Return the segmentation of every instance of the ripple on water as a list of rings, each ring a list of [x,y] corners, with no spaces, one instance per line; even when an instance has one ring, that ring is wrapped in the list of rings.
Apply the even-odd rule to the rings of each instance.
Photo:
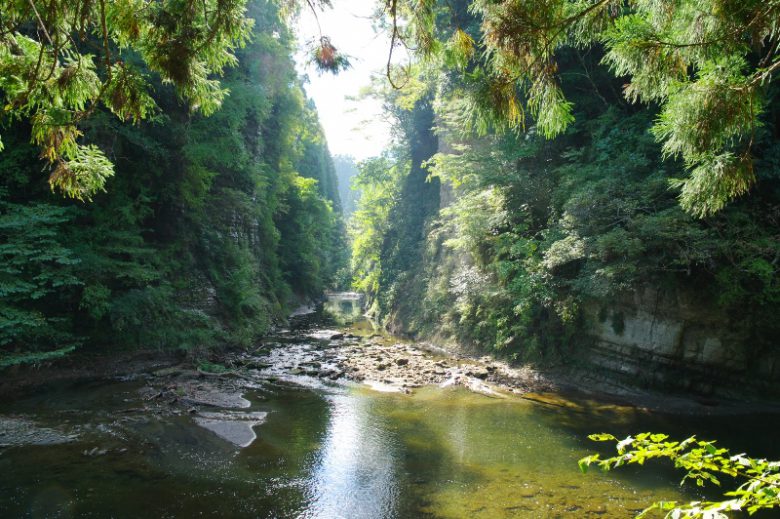
[[[732,438],[772,436],[777,419],[745,419],[733,424],[728,438],[721,422],[706,424],[698,417],[671,417],[581,402],[574,406],[552,405],[551,396],[536,396],[540,403],[509,396],[499,399],[476,394],[461,387],[423,387],[411,395],[379,392],[355,385],[337,385],[306,374],[306,362],[321,362],[305,332],[265,353],[252,386],[263,389],[262,399],[248,391],[245,410],[171,414],[162,399],[147,401],[134,384],[106,381],[65,392],[53,391],[29,400],[0,404],[3,415],[23,416],[39,428],[55,431],[65,418],[81,435],[70,443],[39,446],[19,445],[0,451],[0,509],[5,517],[23,517],[38,509],[48,517],[64,511],[78,517],[266,517],[323,519],[464,518],[629,517],[656,499],[692,499],[678,487],[679,474],[654,468],[582,475],[576,461],[597,448],[585,438],[588,433],[608,431],[620,436],[643,430],[668,431],[678,437],[695,433],[721,439],[726,446]],[[198,419],[242,424],[234,443],[196,424]],[[0,420],[0,429],[7,434],[20,423]],[[306,387],[277,383],[284,376],[286,380]]]
[[[18,417],[6,417],[0,416],[0,447],[7,447],[27,445],[36,445],[40,446],[49,445],[54,445],[72,442],[77,438],[77,435],[72,433],[65,433],[50,427],[44,427],[29,419]]]

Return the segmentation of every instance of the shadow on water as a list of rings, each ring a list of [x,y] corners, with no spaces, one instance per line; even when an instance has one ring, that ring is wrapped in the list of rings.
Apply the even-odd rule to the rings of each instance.
[[[778,416],[751,416],[732,419],[673,416],[581,400],[569,405],[546,405],[518,398],[494,399],[456,388],[423,388],[412,395],[377,393],[358,385],[321,384],[314,390],[271,382],[245,395],[251,403],[250,411],[268,412],[267,420],[256,428],[258,440],[241,450],[196,425],[190,415],[140,411],[142,380],[126,382],[106,380],[87,384],[63,386],[18,401],[0,403],[0,416],[34,420],[37,424],[77,435],[75,442],[53,445],[0,448],[0,517],[227,517],[332,519],[443,518],[629,517],[657,499],[691,499],[694,495],[680,492],[678,473],[658,467],[581,475],[576,460],[597,450],[609,454],[612,447],[587,441],[587,434],[608,431],[619,437],[645,430],[665,432],[679,438],[694,434],[720,440],[724,445],[756,455],[777,455],[778,445],[773,445]],[[302,343],[312,327],[365,326],[365,334],[371,333],[358,300],[340,300],[298,320],[295,336]]]

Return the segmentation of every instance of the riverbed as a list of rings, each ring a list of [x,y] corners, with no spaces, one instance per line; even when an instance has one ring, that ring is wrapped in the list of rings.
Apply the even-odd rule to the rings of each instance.
[[[655,500],[692,499],[695,491],[677,486],[682,476],[663,464],[611,473],[580,473],[576,460],[594,451],[610,452],[586,438],[590,432],[610,432],[618,436],[650,430],[683,437],[694,433],[755,456],[776,456],[775,433],[780,422],[777,415],[753,413],[733,417],[675,414],[581,396],[556,394],[551,384],[530,371],[509,372],[487,360],[456,358],[382,334],[361,317],[359,300],[334,295],[324,309],[299,312],[290,328],[281,330],[251,352],[234,355],[223,372],[200,372],[184,366],[116,378],[54,384],[0,406],[0,517],[137,517],[390,518],[632,517]],[[382,357],[387,348],[403,348],[403,356]]]

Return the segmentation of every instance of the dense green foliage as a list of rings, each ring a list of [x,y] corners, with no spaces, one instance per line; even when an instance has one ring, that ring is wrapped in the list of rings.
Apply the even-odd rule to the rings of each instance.
[[[673,501],[662,501],[654,503],[636,517],[645,517],[653,510],[664,511],[667,519],[728,519],[727,511],[746,511],[751,515],[758,511],[780,507],[780,462],[751,458],[743,454],[731,454],[728,449],[717,447],[714,442],[697,440],[694,436],[680,442],[670,440],[665,434],[640,433],[635,437],[630,436],[621,441],[609,434],[594,434],[589,437],[596,442],[615,441],[618,455],[603,460],[597,453],[581,459],[579,465],[582,472],[587,472],[588,467],[594,464],[606,471],[630,464],[642,465],[649,460],[666,458],[674,462],[674,467],[687,471],[682,483],[691,480],[701,487],[708,483],[720,486],[720,478],[734,479],[740,483],[737,489],[724,493],[725,499],[720,501],[694,501],[686,504]]]
[[[387,3],[394,41],[411,42],[422,59],[447,67],[468,86],[458,105],[464,128],[485,132],[491,127],[525,128],[528,117],[539,132],[549,137],[562,134],[575,120],[574,111],[580,108],[562,85],[565,65],[560,59],[570,51],[605,50],[601,62],[612,75],[630,81],[623,88],[627,100],[659,105],[658,117],[647,125],[662,144],[664,157],[681,157],[689,174],[680,173],[672,184],[680,188],[680,204],[694,216],[714,215],[733,199],[746,193],[756,181],[753,152],[757,132],[772,96],[769,87],[780,64],[780,3],[774,0],[685,0],[663,1],[633,0],[472,0],[468,2],[408,1],[392,0]]]
[[[383,92],[400,139],[384,156],[364,162],[354,184],[364,195],[351,223],[354,286],[370,294],[375,314],[414,333],[435,334],[524,357],[560,356],[589,325],[586,309],[652,285],[699,294],[707,309],[739,317],[728,324],[757,358],[776,351],[780,289],[777,282],[778,224],[774,90],[770,80],[776,64],[775,4],[683,0],[667,5],[641,1],[458,2],[448,5],[427,1],[385,3],[394,43],[416,42],[418,63],[391,77],[405,88]],[[127,344],[208,344],[228,337],[243,344],[266,329],[292,295],[311,296],[333,281],[343,286],[346,248],[336,172],[311,105],[304,98],[290,62],[290,37],[277,3],[246,6],[242,1],[205,1],[203,11],[178,3],[151,4],[141,1],[62,5],[14,2],[2,21],[2,90],[10,126],[4,131],[3,178],[3,342],[9,350],[30,351],[31,345],[49,343],[57,352],[120,329]],[[36,175],[35,149],[55,166],[50,181],[75,197],[88,198],[101,189],[114,169],[127,173],[90,206],[70,205],[47,194]],[[311,50],[322,69],[337,70],[348,64],[326,36]],[[755,184],[760,187],[752,196],[726,206],[726,202]],[[623,325],[620,314],[605,315],[617,333]],[[294,1],[283,6],[292,12],[301,6]]]
[[[130,0],[120,1],[67,0],[54,2],[10,0],[4,4],[0,21],[0,91],[5,107],[3,117],[29,120],[31,140],[40,147],[41,157],[51,164],[50,184],[69,196],[80,199],[90,199],[114,172],[114,166],[100,147],[80,142],[84,124],[99,107],[103,107],[122,120],[140,121],[150,116],[158,108],[150,92],[151,75],[155,74],[163,83],[174,85],[180,96],[188,101],[190,107],[208,114],[219,108],[228,92],[213,76],[236,63],[235,50],[247,42],[253,22],[245,16],[246,0],[207,0],[200,2]]]
[[[352,219],[353,251],[353,268],[356,288],[367,293],[373,302],[373,312],[379,316],[386,316],[391,312],[397,312],[397,320],[406,323],[411,322],[413,310],[423,296],[424,284],[414,275],[423,262],[421,247],[426,235],[423,231],[427,220],[436,214],[438,205],[439,180],[429,181],[427,172],[422,166],[423,162],[436,151],[438,141],[432,132],[434,111],[429,100],[423,99],[415,103],[411,110],[393,109],[399,132],[403,137],[402,143],[381,157],[364,162],[359,167],[361,171],[354,184],[362,191],[358,207]]]
[[[384,156],[367,160],[359,165],[360,173],[353,181],[354,186],[361,190],[361,197],[357,211],[352,215],[350,232],[352,239],[352,270],[355,278],[354,287],[358,290],[368,294],[376,301],[381,289],[380,278],[382,272],[381,259],[382,244],[391,226],[390,215],[397,202],[399,184],[405,172],[403,165],[397,163],[387,152]]]
[[[732,323],[749,342],[756,357],[774,347],[779,332],[772,316],[780,304],[774,261],[780,246],[777,237],[777,216],[772,199],[755,198],[705,221],[693,220],[678,207],[666,183],[675,173],[675,165],[661,161],[658,148],[644,129],[652,114],[628,112],[611,106],[551,145],[540,140],[503,136],[464,146],[459,154],[440,154],[433,158],[431,171],[456,185],[457,200],[443,211],[438,232],[447,240],[442,245],[467,253],[474,264],[454,266],[444,279],[459,281],[439,288],[429,300],[433,308],[446,308],[453,297],[457,302],[445,315],[458,334],[487,346],[514,346],[527,353],[529,349],[544,352],[569,343],[568,336],[583,326],[581,306],[591,301],[606,301],[649,284],[699,292],[709,304],[741,317]],[[777,189],[772,167],[763,183]]]
[[[384,93],[403,139],[388,168],[402,173],[371,173],[363,166],[365,180],[376,179],[373,185],[360,186],[370,195],[361,201],[357,214],[358,234],[367,238],[352,251],[357,287],[373,296],[380,317],[412,334],[438,335],[523,358],[568,358],[574,345],[586,343],[595,319],[610,320],[616,334],[622,333],[622,315],[605,311],[610,304],[648,287],[679,294],[694,294],[699,314],[718,315],[755,367],[777,352],[778,325],[774,316],[780,308],[780,288],[776,277],[780,245],[778,231],[778,155],[776,110],[767,103],[751,140],[757,191],[711,216],[699,218],[686,214],[669,183],[684,173],[686,162],[670,159],[649,129],[663,110],[626,104],[621,93],[621,81],[613,78],[602,50],[557,49],[555,56],[562,95],[573,102],[575,119],[552,141],[539,133],[536,119],[527,121],[530,132],[502,131],[498,123],[479,128],[463,115],[478,85],[458,73],[461,64],[444,50],[441,58],[418,65],[402,91]],[[449,18],[441,14],[439,39],[454,37],[454,27],[478,32],[480,17],[457,11]],[[442,142],[410,158],[432,128]],[[765,93],[772,100],[774,88],[768,87]],[[370,210],[373,204],[391,213]],[[436,116],[425,115],[432,104]],[[415,173],[425,161],[425,173]]]
[[[313,104],[307,100],[291,59],[294,48],[286,17],[303,3],[268,0],[97,0],[12,0],[0,12],[0,100],[3,104],[0,178],[0,368],[61,358],[78,348],[178,348],[198,354],[215,345],[249,346],[284,317],[291,304],[349,284],[368,295],[372,314],[394,329],[420,336],[434,336],[523,359],[559,361],[572,358],[594,339],[595,318],[620,337],[626,327],[619,303],[648,289],[685,298],[689,314],[716,318],[739,349],[740,369],[768,374],[773,385],[780,379],[780,282],[780,116],[773,77],[780,65],[780,0],[480,0],[383,2],[394,47],[414,48],[418,61],[386,72],[394,88],[379,89],[398,138],[383,154],[354,166],[349,159],[332,160]],[[747,480],[724,501],[653,504],[670,517],[725,517],[724,512],[778,507],[778,463],[737,455],[692,438],[679,443],[648,433],[618,442],[618,456],[603,460],[594,455],[580,461],[584,471],[593,462],[605,469],[667,457],[699,484],[718,483],[717,474]],[[338,73],[350,60],[321,33],[309,54],[321,69]],[[203,372],[224,373],[225,367],[200,359]],[[348,266],[347,216],[352,247],[351,271]],[[331,1],[311,0],[312,9]]]
[[[0,356],[3,364],[39,359],[51,352],[64,352],[78,345],[93,346],[198,349],[225,343],[247,345],[280,319],[296,298],[316,297],[345,265],[346,246],[333,165],[313,107],[306,101],[291,60],[294,42],[274,3],[259,0],[251,4],[246,14],[255,21],[251,41],[235,53],[239,64],[226,72],[221,84],[231,92],[209,118],[192,112],[190,104],[182,104],[174,88],[156,80],[151,83],[159,113],[152,119],[130,127],[100,108],[83,124],[85,145],[100,147],[118,172],[88,204],[64,199],[50,191],[41,175],[36,146],[28,143],[30,126],[21,120],[4,130],[5,151],[0,156],[0,265],[1,296]]]

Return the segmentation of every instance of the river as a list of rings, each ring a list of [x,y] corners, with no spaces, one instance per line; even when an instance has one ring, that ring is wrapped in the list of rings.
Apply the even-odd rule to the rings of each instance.
[[[517,397],[493,398],[458,387],[421,387],[409,393],[375,391],[365,384],[299,375],[288,378],[275,376],[242,381],[243,412],[259,417],[254,429],[257,438],[243,449],[198,424],[193,410],[172,411],[148,395],[149,376],[55,384],[20,399],[0,403],[0,417],[6,417],[5,430],[0,429],[0,475],[0,517],[226,517],[354,519],[399,518],[631,517],[656,499],[691,499],[697,495],[677,486],[682,475],[661,464],[639,469],[631,467],[612,473],[579,473],[577,459],[606,446],[590,443],[586,434],[607,431],[619,436],[649,430],[666,432],[679,437],[697,433],[752,455],[778,455],[774,439],[779,421],[777,415],[748,415],[724,418],[667,414],[579,399],[574,406],[549,405]],[[312,332],[338,323],[346,330],[366,334],[372,331],[354,300],[334,297],[322,312],[307,317],[308,326],[289,332],[294,340],[273,342],[265,351],[311,342]],[[16,433],[9,424],[34,424],[36,429]]]

